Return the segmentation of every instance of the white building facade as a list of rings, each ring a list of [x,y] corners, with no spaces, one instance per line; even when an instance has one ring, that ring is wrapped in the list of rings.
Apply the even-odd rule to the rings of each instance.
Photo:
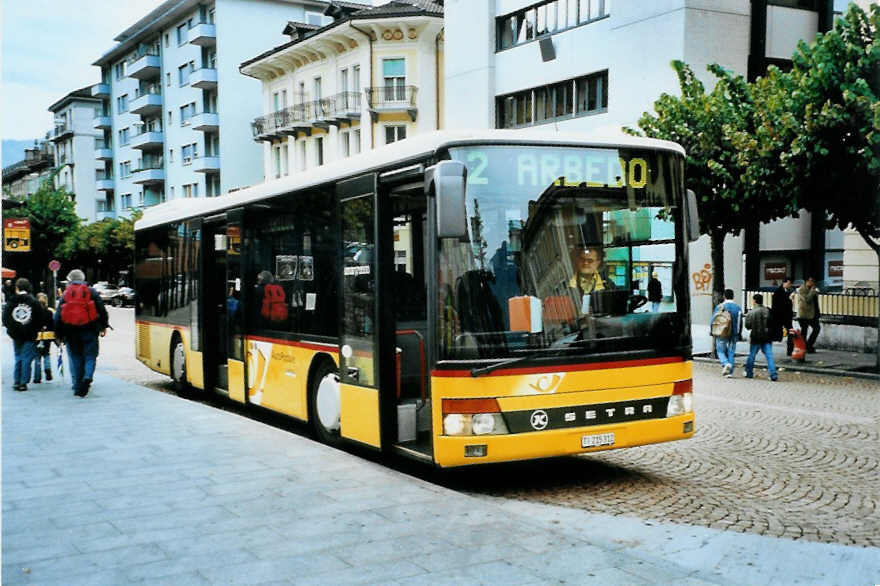
[[[60,168],[54,180],[57,188],[63,187],[73,198],[76,214],[86,222],[92,222],[112,215],[112,203],[108,202],[102,193],[96,191],[96,178],[103,163],[95,159],[96,140],[100,140],[100,135],[93,127],[94,108],[101,103],[91,95],[90,88],[86,87],[70,93],[47,108],[54,115],[54,127],[48,132],[55,154],[55,164]]]
[[[295,19],[321,24],[327,21],[322,12],[329,3],[315,0],[167,0],[115,38],[118,44],[93,64],[102,68],[102,81],[92,87],[92,95],[102,100],[94,114],[92,126],[102,134],[105,167],[98,188],[108,195],[119,215],[175,198],[212,197],[263,181],[262,149],[251,140],[250,123],[260,112],[261,84],[237,72],[239,62],[278,43],[281,38],[277,23]]]
[[[241,72],[262,81],[262,115],[253,120],[253,139],[263,144],[264,175],[270,180],[301,172],[400,140],[417,133],[442,128],[443,67],[442,6],[432,2],[395,3],[370,9],[336,2],[336,22],[320,28],[292,21],[283,31],[290,36],[290,41],[241,64]]]
[[[563,132],[617,131],[624,126],[635,127],[642,112],[653,111],[653,103],[662,93],[679,94],[678,80],[670,64],[674,59],[686,62],[709,89],[715,80],[705,67],[712,62],[753,79],[771,64],[786,68],[799,40],[814,38],[817,32],[831,28],[836,7],[832,0],[586,0],[446,0],[445,5],[445,32],[447,41],[445,120],[448,128],[550,128]],[[725,245],[725,285],[735,290],[778,284],[785,273],[801,280],[810,273],[832,285],[850,285],[843,267],[846,244],[841,230],[826,230],[807,213],[799,217],[753,227],[737,237],[728,236]],[[711,312],[711,277],[708,237],[704,237],[691,248],[692,291],[695,323],[707,323]],[[872,278],[876,288],[876,260]]]

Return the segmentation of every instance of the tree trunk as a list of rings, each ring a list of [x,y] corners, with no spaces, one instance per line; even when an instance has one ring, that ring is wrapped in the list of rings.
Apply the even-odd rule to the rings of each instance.
[[[710,232],[710,250],[712,266],[712,292],[713,308],[723,301],[724,297],[723,294],[725,289],[724,270],[724,252],[723,247],[726,234],[722,231],[715,229]]]

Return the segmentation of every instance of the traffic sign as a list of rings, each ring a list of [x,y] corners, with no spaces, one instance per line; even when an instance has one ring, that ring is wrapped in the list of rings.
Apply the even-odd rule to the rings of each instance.
[[[53,260],[49,263],[48,267],[50,270],[54,272],[59,270],[61,265],[59,261],[57,260]]]

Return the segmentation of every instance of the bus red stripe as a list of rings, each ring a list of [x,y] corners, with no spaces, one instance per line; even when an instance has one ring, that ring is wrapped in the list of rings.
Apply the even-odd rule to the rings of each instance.
[[[578,364],[571,364],[559,366],[530,367],[501,369],[482,376],[503,376],[557,372],[565,372],[597,370],[666,364],[682,362],[684,358],[678,357],[662,357],[645,359],[621,361]],[[470,370],[435,370],[431,372],[432,377],[471,377]]]
[[[186,326],[177,324],[173,324],[160,322],[155,322],[147,320],[136,320],[136,325],[145,325],[165,327],[174,329],[178,329],[191,330],[190,326]]]
[[[338,353],[338,347],[331,345],[322,345],[306,342],[292,341],[259,336],[246,336],[246,340],[269,342],[275,344],[298,347],[312,350],[328,352],[334,353]]]

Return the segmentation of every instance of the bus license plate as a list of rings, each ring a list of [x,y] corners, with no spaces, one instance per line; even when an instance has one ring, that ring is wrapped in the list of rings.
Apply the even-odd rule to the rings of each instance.
[[[583,448],[588,448],[613,445],[614,443],[614,432],[606,433],[582,436],[581,443]]]

